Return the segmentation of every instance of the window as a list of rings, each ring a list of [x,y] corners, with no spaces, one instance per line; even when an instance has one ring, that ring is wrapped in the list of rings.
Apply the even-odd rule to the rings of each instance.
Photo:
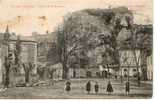
[[[89,71],[87,71],[86,74],[87,77],[91,77],[92,75],[93,74]]]
[[[124,71],[127,71],[127,69],[124,69]]]
[[[138,70],[134,69],[133,69],[134,72]]]
[[[22,52],[23,51],[27,51],[27,49],[26,45],[21,45]]]
[[[14,50],[15,49],[15,45],[13,44],[9,44],[10,50]]]

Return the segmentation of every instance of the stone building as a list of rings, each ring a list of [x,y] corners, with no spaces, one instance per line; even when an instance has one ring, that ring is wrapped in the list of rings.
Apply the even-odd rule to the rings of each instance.
[[[37,32],[33,32],[31,37],[32,37],[36,40],[38,44],[37,43],[37,48],[38,52],[37,53],[38,57],[38,61],[41,62],[46,62],[47,60],[47,56],[48,52],[53,45],[53,41],[54,43],[55,41],[54,33],[51,33],[47,31],[45,34],[38,34]]]
[[[37,42],[31,38],[22,36],[20,38],[21,43],[21,47],[20,60],[21,63],[29,64],[30,63],[36,67],[37,67]],[[17,38],[18,37],[13,37],[11,38],[10,39],[9,45],[10,47],[10,51],[14,52],[16,44]],[[33,72],[36,73],[36,68],[34,68]]]
[[[31,63],[34,67],[32,73],[35,74],[36,74],[37,66],[37,43],[32,37],[26,36],[21,36],[19,37],[21,50],[20,57],[20,64],[29,64]],[[3,74],[5,69],[4,68],[4,57],[8,55],[8,53],[11,53],[13,62],[14,60],[15,59],[15,55],[14,53],[16,48],[16,44],[18,37],[15,33],[11,33],[9,32],[9,28],[7,25],[6,31],[4,33],[0,33],[0,42],[1,40],[0,49],[0,83],[2,82],[3,78]],[[5,45],[4,42],[4,38],[6,35],[7,33],[9,37],[8,44],[9,45]],[[24,73],[23,69],[21,68],[20,72],[23,73]],[[12,62],[12,66],[14,66],[14,65]]]

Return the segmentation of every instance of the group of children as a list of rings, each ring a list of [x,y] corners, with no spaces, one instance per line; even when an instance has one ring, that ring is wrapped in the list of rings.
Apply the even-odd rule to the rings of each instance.
[[[109,80],[107,86],[106,91],[109,95],[110,94],[113,92],[113,87],[110,81]],[[129,94],[130,90],[130,84],[128,80],[125,84],[125,89],[127,96]],[[91,92],[91,81],[88,81],[86,84],[86,90],[88,94]],[[69,81],[67,81],[65,87],[65,89],[68,93],[71,89],[71,82]],[[98,82],[95,82],[94,88],[96,95],[99,91],[99,86]]]
[[[106,91],[109,93],[107,94],[111,94],[113,92],[113,88],[111,82],[109,80]],[[88,94],[90,93],[91,89],[91,82],[89,80],[86,85],[86,90]],[[94,88],[96,95],[99,91],[99,86],[98,82],[95,82]]]

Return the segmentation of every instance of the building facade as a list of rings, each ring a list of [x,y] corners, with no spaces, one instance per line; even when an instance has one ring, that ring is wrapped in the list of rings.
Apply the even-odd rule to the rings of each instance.
[[[34,66],[35,66],[33,70],[33,73],[36,74],[37,73],[36,69],[37,71],[37,42],[36,42],[32,40],[26,40],[26,38],[21,37],[20,42],[21,40],[20,46],[21,44],[20,60],[20,64],[27,64],[25,65],[32,64]],[[13,39],[15,40],[11,39],[9,43],[9,48],[12,54],[13,53],[14,53],[16,48],[16,41],[18,40]],[[25,73],[23,71],[20,73]],[[14,54],[12,55],[14,56]],[[12,58],[14,59],[14,57]]]
[[[41,62],[46,62],[47,60],[47,58],[48,52],[53,45],[53,42],[55,42],[55,37],[52,35],[55,33],[49,33],[48,31],[44,34],[39,34],[35,32],[31,34],[33,35],[31,37],[35,39],[36,40],[38,44],[37,43],[37,47],[38,53],[37,51],[38,61]]]
[[[20,48],[21,48],[19,56],[20,60],[20,65],[24,64],[29,65],[27,64],[31,64],[33,67],[32,73],[35,74],[37,73],[37,43],[33,38],[26,36],[21,36],[19,37],[13,33],[11,33],[9,32],[9,28],[8,26],[5,32],[0,34],[1,43],[0,46],[0,83],[2,83],[4,74],[5,74],[5,73],[4,69],[5,71],[4,62],[5,62],[4,58],[8,56],[10,53],[11,55],[12,61],[11,65],[12,67],[15,66],[14,60],[15,62],[15,56],[16,44],[19,38],[20,42]],[[10,36],[8,37],[8,41],[7,45],[4,43],[5,39],[5,36]],[[21,66],[20,72],[24,74],[23,66],[22,68]]]
[[[142,70],[141,72],[141,61],[140,54],[141,56],[140,50],[135,50],[135,51],[128,49],[124,49],[119,51],[120,59],[120,66],[119,75],[121,75],[125,77],[129,76],[133,77],[137,77],[136,76],[139,71],[141,75]]]
[[[153,80],[153,55],[149,55],[151,56],[147,56],[147,70],[148,68],[147,74],[148,80]]]

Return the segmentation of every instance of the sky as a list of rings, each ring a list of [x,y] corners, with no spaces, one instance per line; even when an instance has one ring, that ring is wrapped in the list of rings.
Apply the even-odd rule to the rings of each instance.
[[[153,23],[153,0],[0,0],[0,10],[1,14],[0,19],[0,33],[5,31],[7,24],[9,27],[11,32],[22,35],[31,35],[32,32],[37,32],[40,34],[45,34],[47,30],[51,32],[54,31],[57,26],[62,22],[63,18],[67,13],[76,11],[88,8],[102,8],[102,9],[111,7],[112,8],[114,7],[125,6],[132,10],[134,14],[134,23],[139,24],[148,24]]]

